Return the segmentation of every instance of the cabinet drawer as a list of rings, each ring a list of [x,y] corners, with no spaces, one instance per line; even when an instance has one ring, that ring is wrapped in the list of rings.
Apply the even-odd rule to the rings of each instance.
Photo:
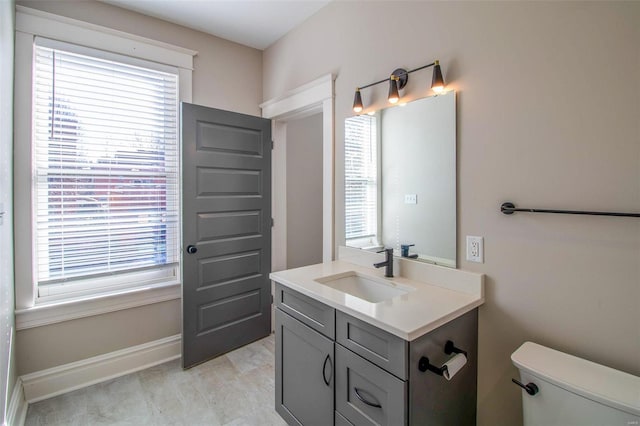
[[[276,306],[280,309],[317,331],[323,334],[331,339],[335,339],[335,310],[328,306],[296,291],[277,283],[275,284],[276,301]]]
[[[336,372],[335,393],[335,409],[350,422],[355,425],[381,425],[399,426],[407,424],[407,408],[406,404],[407,384],[403,381],[339,345],[335,345]]]
[[[404,380],[408,379],[408,342],[398,337],[365,322],[338,311],[336,315],[336,341],[361,356]]]

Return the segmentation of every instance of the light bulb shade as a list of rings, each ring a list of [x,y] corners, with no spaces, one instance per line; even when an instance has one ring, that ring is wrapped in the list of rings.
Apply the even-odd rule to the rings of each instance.
[[[445,84],[442,73],[441,68],[438,61],[436,61],[433,69],[432,82],[431,88],[434,92],[439,93],[443,91]]]
[[[388,101],[393,104],[397,103],[399,99],[399,93],[398,89],[397,80],[392,77],[390,80],[390,83],[388,97]]]
[[[360,91],[358,88],[355,93],[353,107],[353,111],[357,113],[361,112],[363,109],[363,105]]]

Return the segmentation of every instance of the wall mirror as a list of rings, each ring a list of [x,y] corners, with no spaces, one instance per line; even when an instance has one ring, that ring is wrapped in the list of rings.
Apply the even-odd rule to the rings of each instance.
[[[455,92],[451,91],[445,94],[419,99],[406,104],[383,109],[374,113],[346,118],[345,123],[345,237],[347,246],[370,250],[393,247],[395,256],[408,255],[410,258],[456,268],[456,115]],[[401,246],[409,246],[408,251]]]

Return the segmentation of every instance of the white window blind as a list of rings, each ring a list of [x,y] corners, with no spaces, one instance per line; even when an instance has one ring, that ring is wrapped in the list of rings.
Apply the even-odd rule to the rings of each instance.
[[[42,288],[53,286],[75,288],[69,285],[87,279],[104,283],[104,277],[132,273],[139,279],[142,271],[169,270],[176,267],[179,257],[179,219],[178,82],[177,73],[136,65],[129,61],[117,62],[112,55],[85,55],[86,49],[62,49],[49,47],[52,43],[37,43],[34,47],[34,77],[33,122],[35,190],[34,198],[35,264],[36,280],[42,297]],[[128,280],[120,278],[119,285]]]
[[[345,195],[346,239],[351,240],[377,236],[377,220],[377,129],[376,116],[362,115],[345,120]]]

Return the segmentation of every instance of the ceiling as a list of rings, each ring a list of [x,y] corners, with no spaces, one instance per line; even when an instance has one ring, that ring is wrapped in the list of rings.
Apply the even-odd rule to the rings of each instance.
[[[261,50],[265,49],[327,4],[332,0],[99,0],[107,3],[194,29]]]

